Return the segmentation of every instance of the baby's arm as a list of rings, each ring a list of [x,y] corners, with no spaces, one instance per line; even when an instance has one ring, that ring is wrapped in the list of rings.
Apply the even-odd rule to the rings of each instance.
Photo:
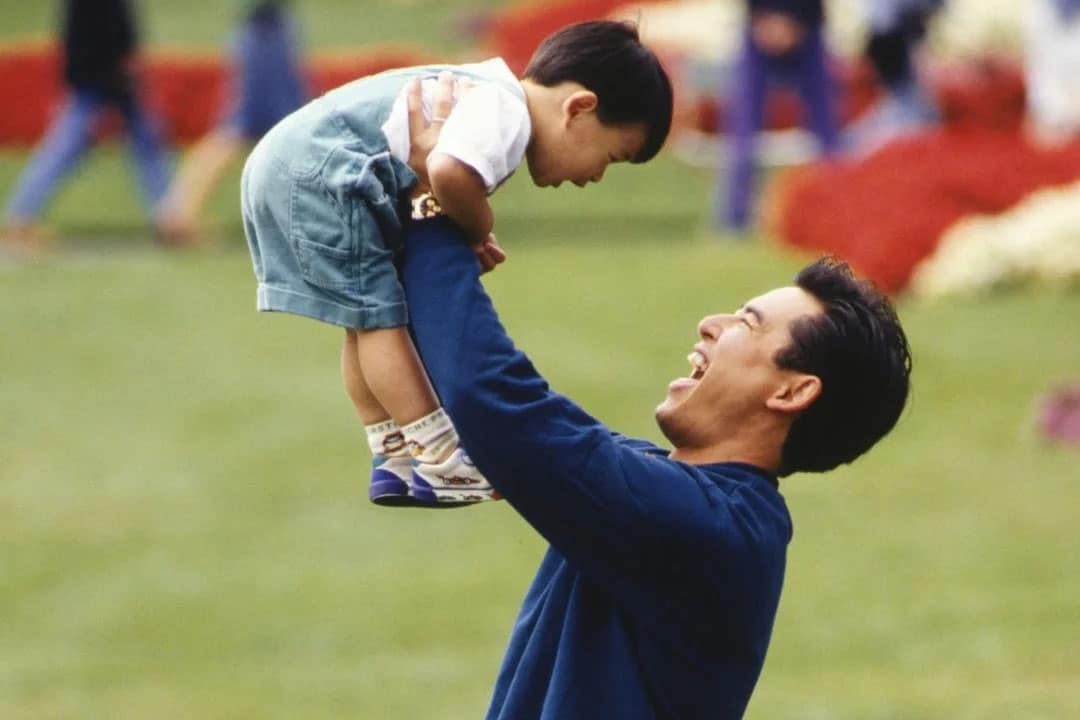
[[[464,233],[468,242],[475,247],[487,241],[493,229],[494,215],[487,197],[485,184],[481,176],[472,167],[449,155],[433,151],[427,158],[427,172],[432,191],[444,211]]]
[[[422,109],[422,92],[419,80],[413,80],[407,87],[407,104],[410,133],[410,155],[409,164],[417,174],[420,180],[413,192],[414,197],[431,190],[431,183],[428,174],[428,162],[442,129],[442,122],[427,120]],[[463,78],[455,80],[449,72],[439,74],[437,89],[433,104],[433,115],[437,118],[444,118],[448,116],[455,102],[455,94],[460,97],[471,88],[471,83]],[[474,247],[482,272],[488,272],[506,260],[506,253],[498,244],[494,235],[489,233],[486,238]],[[477,180],[479,175],[467,167]]]

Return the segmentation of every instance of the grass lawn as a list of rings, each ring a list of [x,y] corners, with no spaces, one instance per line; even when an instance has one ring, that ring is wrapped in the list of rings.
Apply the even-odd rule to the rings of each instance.
[[[4,371],[0,376],[0,617],[0,716],[7,718],[337,718],[481,717],[514,614],[543,546],[506,505],[435,514],[376,509],[363,497],[366,451],[337,379],[338,334],[313,322],[254,313],[252,277],[229,202],[214,211],[220,233],[212,246],[184,254],[158,251],[141,234],[121,155],[107,150],[64,193],[49,216],[63,251],[52,260],[0,268]],[[826,476],[795,476],[783,484],[796,524],[788,578],[770,656],[748,716],[761,719],[1068,718],[1080,713],[1076,513],[1080,503],[1080,455],[1040,445],[1030,430],[1035,395],[1080,368],[1080,296],[1040,290],[925,306],[901,305],[916,356],[915,401],[893,436],[855,467]],[[587,190],[535,191],[517,177],[497,197],[500,232],[512,259],[487,281],[512,333],[555,385],[620,430],[659,440],[650,415],[670,378],[682,373],[697,318],[788,280],[801,260],[762,242],[719,238],[704,230],[709,177],[666,157],[643,169],[613,168],[604,184]],[[0,155],[0,193],[8,188],[22,156]]]
[[[147,238],[126,158],[105,148],[64,189],[46,216],[61,251],[40,263],[0,265],[0,719],[17,720],[104,718],[323,718],[471,720],[482,717],[518,605],[544,548],[505,504],[436,514],[375,508],[365,500],[367,451],[337,376],[339,333],[303,319],[255,314],[253,278],[239,228],[234,182],[213,201],[211,244],[191,252],[164,252]],[[1040,289],[926,305],[900,304],[916,357],[914,401],[893,435],[856,466],[824,476],[794,476],[781,485],[796,522],[788,575],[769,658],[747,715],[752,720],[1061,720],[1080,716],[1079,452],[1040,444],[1031,430],[1035,398],[1056,382],[1080,375],[1080,294]],[[614,167],[598,187],[539,192],[518,176],[495,197],[499,235],[512,258],[486,281],[510,331],[553,384],[620,431],[659,440],[651,415],[671,378],[684,373],[697,319],[788,280],[803,260],[760,239],[721,238],[706,229],[711,176],[666,156],[642,168]],[[313,2],[296,3],[313,46],[324,50],[413,37],[452,52],[460,43],[438,23],[495,2]],[[190,3],[148,0],[140,4],[151,43],[213,48],[224,42],[234,2],[190,11]],[[50,32],[54,4],[1,1],[0,41]],[[0,152],[0,197],[7,197],[26,155]]]

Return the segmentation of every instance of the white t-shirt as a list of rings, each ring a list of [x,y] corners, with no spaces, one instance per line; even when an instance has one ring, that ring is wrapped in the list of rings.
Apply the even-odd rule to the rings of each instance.
[[[520,88],[520,83],[501,58],[493,58],[480,63],[465,64],[460,66],[469,76],[490,77],[490,82],[478,81],[452,108],[433,151],[449,155],[474,169],[483,179],[487,194],[492,193],[521,164],[531,133],[531,121],[524,98],[506,87],[507,83]],[[404,91],[396,99],[388,118],[381,128],[388,141],[391,154],[402,162],[408,162],[410,143],[406,97]],[[437,79],[431,78],[422,81],[422,109],[426,118],[430,120],[433,99],[437,88]]]

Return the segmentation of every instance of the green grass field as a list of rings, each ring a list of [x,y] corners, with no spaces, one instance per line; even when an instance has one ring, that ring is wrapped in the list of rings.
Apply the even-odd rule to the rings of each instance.
[[[324,718],[469,720],[482,717],[513,618],[544,546],[506,504],[436,514],[377,508],[365,501],[367,452],[337,375],[339,336],[334,330],[296,318],[255,314],[253,281],[230,189],[214,201],[212,243],[191,252],[165,252],[148,240],[124,156],[106,149],[66,187],[46,217],[60,252],[38,263],[0,265],[0,717],[9,720],[108,718]],[[796,522],[788,575],[769,659],[747,715],[752,720],[1065,720],[1080,716],[1080,532],[1080,452],[1042,445],[1031,430],[1035,398],[1056,382],[1080,374],[1080,294],[1041,289],[926,305],[901,303],[916,359],[914,401],[893,435],[855,466],[824,476],[794,476],[781,485]],[[486,281],[511,332],[555,386],[620,431],[660,440],[651,415],[671,377],[684,373],[697,319],[788,280],[804,259],[758,238],[740,241],[707,230],[711,175],[666,156],[643,168],[613,167],[602,186],[539,192],[518,176],[497,195],[498,232],[512,259]],[[201,25],[181,19],[182,3],[144,2],[178,43],[200,37]],[[0,196],[6,196],[26,155],[0,152]],[[0,10],[31,32],[41,9],[7,1]],[[436,3],[380,3],[407,13]],[[338,45],[345,36],[326,33],[323,44]]]
[[[436,51],[455,52],[469,49],[468,42],[455,30],[473,13],[506,5],[505,0],[298,0],[292,5],[307,48],[322,51],[346,50],[375,43],[413,43]],[[136,3],[144,47],[149,48],[191,48],[214,51],[221,48],[227,40],[232,23],[248,0],[227,0],[223,2],[198,2],[196,12],[189,0],[142,0]],[[0,0],[0,42],[51,37],[58,14],[58,2],[25,2],[21,0]]]

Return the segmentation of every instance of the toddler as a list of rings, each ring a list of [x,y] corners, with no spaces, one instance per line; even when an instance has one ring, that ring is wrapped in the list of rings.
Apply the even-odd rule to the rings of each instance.
[[[394,261],[402,243],[402,226],[417,177],[408,165],[410,150],[407,92],[418,82],[427,118],[444,126],[425,166],[431,193],[413,207],[414,214],[443,213],[455,221],[486,265],[497,250],[492,233],[494,218],[488,197],[524,161],[535,185],[557,187],[566,180],[580,187],[600,181],[611,162],[645,162],[656,155],[669,133],[672,111],[672,85],[654,53],[642,44],[635,25],[621,22],[594,21],[569,26],[548,37],[536,51],[519,81],[500,58],[472,64],[406,68],[359,79],[329,92],[286,117],[259,141],[245,164],[241,189],[244,226],[258,282],[257,306],[260,311],[283,311],[317,319],[346,329],[340,368],[346,389],[364,425],[374,462],[368,497],[377,504],[452,507],[495,499],[491,487],[460,446],[451,418],[443,411],[408,334],[406,308]],[[439,75],[448,71],[473,83],[445,117],[429,117]]]

